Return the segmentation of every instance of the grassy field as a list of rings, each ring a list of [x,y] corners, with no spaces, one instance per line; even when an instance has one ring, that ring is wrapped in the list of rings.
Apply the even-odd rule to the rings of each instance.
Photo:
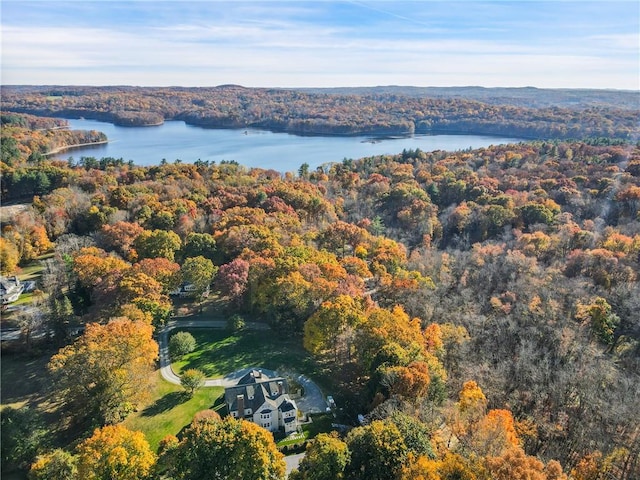
[[[192,398],[186,397],[183,387],[164,381],[157,372],[158,379],[151,398],[150,402],[138,411],[132,414],[124,421],[123,425],[132,430],[143,431],[152,448],[156,450],[162,438],[169,434],[176,435],[186,426],[190,424],[195,414],[202,410],[216,408],[220,408],[220,403],[215,407],[216,401],[224,394],[224,389],[220,387],[210,387],[198,389]]]
[[[225,405],[220,400],[224,392],[223,388],[203,388],[197,391],[191,399],[186,396],[182,387],[164,381],[156,371],[157,381],[151,395],[149,402],[127,418],[124,423],[128,429],[143,431],[152,447],[156,449],[161,439],[168,434],[176,434],[189,424],[196,412],[214,407],[219,410]],[[50,380],[46,370],[46,366],[53,351],[38,356],[16,355],[1,355],[1,407],[19,408],[27,405],[42,413],[49,429],[53,432],[58,430],[59,415],[55,413],[56,405],[52,403],[51,397]],[[63,435],[57,442],[73,436],[73,432],[58,432]]]
[[[309,374],[315,367],[313,360],[297,341],[289,339],[281,339],[271,332],[249,330],[234,334],[222,329],[184,329],[193,335],[197,342],[196,350],[179,361],[172,364],[174,371],[178,374],[187,369],[196,368],[204,372],[208,378],[218,378],[243,368],[254,366],[259,366],[269,369],[286,369]],[[140,410],[127,418],[124,423],[127,428],[144,432],[153,449],[157,448],[160,441],[168,434],[175,435],[191,422],[194,415],[199,411],[210,408],[218,410],[221,415],[225,414],[222,399],[224,388],[202,388],[196,392],[193,398],[189,399],[184,395],[182,387],[167,382],[158,375],[158,379],[150,402]],[[305,436],[315,436],[317,427],[326,432],[326,421],[309,425],[310,431],[305,431]],[[181,330],[175,329],[174,334]]]
[[[51,253],[45,254],[30,262],[27,265],[20,267],[20,271],[18,275],[21,281],[36,280],[40,277],[44,267],[42,263],[42,260],[52,257],[54,255]]]
[[[54,350],[45,354],[36,356],[13,354],[3,354],[1,358],[1,364],[0,379],[2,387],[0,391],[0,402],[3,407],[9,406],[19,408],[27,404],[36,405],[42,401],[44,392],[48,391],[49,380],[46,369],[47,364]]]
[[[187,369],[195,368],[204,372],[208,378],[218,378],[243,368],[250,367],[262,367],[274,370],[282,369],[293,370],[300,373],[313,374],[315,366],[312,358],[295,339],[282,339],[273,332],[247,330],[237,334],[231,334],[225,330],[219,329],[187,329],[195,338],[197,342],[196,350],[172,364],[174,371],[178,374]]]

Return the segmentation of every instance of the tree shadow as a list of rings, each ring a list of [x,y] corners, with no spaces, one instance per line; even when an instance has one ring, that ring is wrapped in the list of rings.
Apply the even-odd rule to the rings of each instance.
[[[151,417],[170,410],[180,404],[189,399],[185,392],[170,392],[142,411],[142,416]]]

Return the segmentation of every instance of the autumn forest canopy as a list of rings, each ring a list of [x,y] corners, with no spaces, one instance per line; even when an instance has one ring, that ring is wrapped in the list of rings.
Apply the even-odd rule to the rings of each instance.
[[[2,86],[2,110],[49,116],[102,120],[125,126],[158,124],[166,120],[184,120],[187,124],[216,128],[242,128],[251,127],[309,135],[406,135],[416,133],[438,133],[496,135],[533,139],[603,137],[630,139],[637,137],[639,104],[636,93],[629,91],[586,90],[582,91],[524,89],[439,88],[383,87],[355,89],[318,89],[296,90],[249,88],[233,85],[225,85],[211,88],[91,87],[22,87]]]
[[[60,417],[67,419],[71,438],[59,450],[27,435],[19,448],[5,442],[5,425],[25,425],[24,409],[3,409],[3,463],[30,469],[34,478],[46,478],[56,464],[72,472],[103,471],[93,478],[205,478],[206,466],[221,461],[223,478],[284,478],[284,465],[271,437],[256,426],[207,412],[152,452],[142,433],[129,431],[120,423],[144,403],[159,348],[153,337],[175,310],[168,293],[186,281],[223,299],[227,315],[268,323],[277,335],[289,338],[305,349],[345,410],[342,421],[354,427],[347,434],[324,432],[309,444],[295,479],[520,479],[629,480],[640,477],[640,315],[640,161],[637,94],[621,92],[576,104],[573,97],[549,106],[550,90],[546,101],[521,100],[516,106],[503,99],[428,97],[395,90],[321,93],[228,86],[212,88],[57,87],[2,87],[2,198],[28,204],[9,218],[3,217],[0,250],[3,275],[10,275],[45,253],[40,319],[22,319],[29,333],[39,321],[49,333],[40,349],[55,348],[46,365]],[[144,167],[113,158],[52,161],[45,154],[66,144],[101,141],[99,132],[69,132],[61,120],[41,116],[94,118],[131,126],[177,119],[207,127],[256,127],[306,134],[356,134],[467,133],[511,135],[532,141],[456,152],[407,150],[396,154],[353,159],[312,169],[299,157],[297,171],[286,173],[228,163],[175,163]],[[248,458],[247,448],[261,453],[250,461],[227,462],[229,458]],[[357,413],[365,414],[365,425],[356,426]]]

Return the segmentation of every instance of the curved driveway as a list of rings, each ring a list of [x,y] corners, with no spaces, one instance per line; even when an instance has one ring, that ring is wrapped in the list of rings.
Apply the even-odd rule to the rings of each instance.
[[[167,323],[161,332],[158,338],[159,348],[160,370],[163,378],[171,383],[180,385],[180,377],[172,370],[169,353],[168,340],[169,333],[176,328],[189,329],[199,328],[216,329],[223,329],[227,327],[226,321],[216,320],[184,320],[178,321],[174,320]],[[219,386],[226,387],[235,385],[237,381],[241,376],[237,376],[237,372],[221,379],[206,379],[204,386],[208,387]],[[245,328],[256,330],[270,330],[269,326],[265,324],[256,322],[247,322]],[[244,373],[251,369],[243,369]]]
[[[216,320],[186,320],[173,320],[167,323],[158,336],[160,369],[162,377],[170,383],[180,384],[180,377],[172,370],[169,353],[168,342],[169,333],[176,328],[192,329],[196,328],[223,329],[227,327],[226,321]],[[325,411],[327,405],[321,390],[313,381],[302,375],[289,372],[282,372],[296,379],[304,388],[304,396],[296,400],[298,406],[304,413],[321,413]],[[262,369],[267,375],[279,376],[277,372],[257,366],[256,367],[246,368],[229,374],[222,378],[205,380],[204,386],[209,387],[219,386],[224,387],[235,386],[239,378],[252,369]],[[269,326],[263,323],[253,322],[246,322],[245,328],[255,330],[270,330]]]

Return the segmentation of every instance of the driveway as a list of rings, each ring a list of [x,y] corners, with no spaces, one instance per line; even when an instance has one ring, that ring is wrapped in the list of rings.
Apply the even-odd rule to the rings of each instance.
[[[235,386],[240,378],[252,369],[261,370],[270,377],[283,376],[292,377],[304,387],[304,396],[296,400],[299,409],[306,413],[321,413],[325,412],[327,405],[323,394],[319,387],[306,376],[290,372],[278,372],[257,366],[239,370],[231,373],[222,378],[205,380],[204,387],[225,387]],[[158,338],[161,376],[170,383],[180,384],[180,379],[171,368],[168,344],[169,333],[176,328],[192,328],[223,329],[227,326],[226,321],[214,320],[173,320],[167,323]],[[247,322],[245,328],[255,330],[270,330],[269,326],[263,323],[253,322]]]
[[[298,468],[300,462],[305,455],[305,453],[301,453],[297,454],[287,456],[286,455],[284,459],[286,463],[286,472],[287,478],[291,471]]]
[[[293,378],[303,386],[304,390],[304,396],[296,400],[296,404],[300,410],[306,413],[324,413],[328,405],[322,392],[318,386],[314,382],[304,375],[290,372],[281,372],[282,376]]]
[[[159,348],[159,357],[161,374],[164,379],[171,383],[180,385],[180,378],[172,371],[169,353],[168,340],[169,333],[176,328],[185,328],[192,329],[196,328],[219,329],[223,329],[227,327],[226,321],[216,320],[173,320],[167,323],[160,333],[158,338]],[[235,376],[237,372],[221,379],[206,379],[204,386],[210,387],[219,386],[226,387],[235,385],[237,381],[240,377]],[[256,330],[270,330],[269,326],[265,324],[256,322],[247,322],[245,328]],[[245,373],[250,370],[246,369]]]

